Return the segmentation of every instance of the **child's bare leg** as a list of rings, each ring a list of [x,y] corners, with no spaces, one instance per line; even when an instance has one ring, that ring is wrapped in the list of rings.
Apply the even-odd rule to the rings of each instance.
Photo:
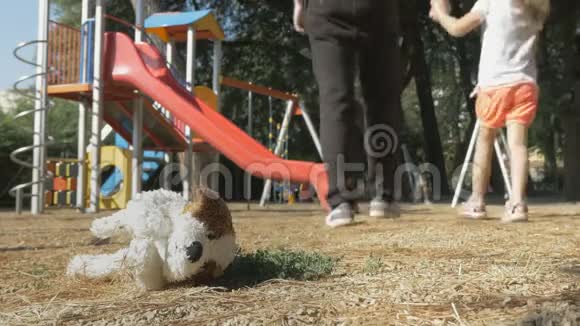
[[[478,137],[475,154],[472,175],[472,195],[469,201],[477,205],[484,205],[484,199],[488,189],[491,172],[491,162],[493,151],[493,146],[496,135],[496,129],[492,129],[481,125]]]
[[[516,204],[523,203],[525,199],[528,176],[528,128],[522,124],[516,123],[512,123],[508,125],[508,139],[511,155],[511,174],[512,190],[511,203]]]

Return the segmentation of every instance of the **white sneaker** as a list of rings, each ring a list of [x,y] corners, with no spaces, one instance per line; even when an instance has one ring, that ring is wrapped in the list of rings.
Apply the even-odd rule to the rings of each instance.
[[[361,210],[359,205],[358,202],[354,202],[351,204],[352,208],[354,214],[360,214]]]
[[[370,202],[369,211],[369,217],[386,218],[396,218],[400,217],[400,209],[399,205],[395,202],[388,202],[384,200],[380,199],[375,199]]]
[[[335,228],[348,225],[354,223],[354,214],[350,203],[342,203],[331,211],[326,218],[326,225],[332,228]]]

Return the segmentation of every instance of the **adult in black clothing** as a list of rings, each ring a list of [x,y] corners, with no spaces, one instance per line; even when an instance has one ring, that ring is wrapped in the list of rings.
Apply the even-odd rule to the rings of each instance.
[[[322,147],[329,179],[328,201],[332,209],[326,220],[327,224],[332,227],[347,225],[354,221],[353,204],[361,194],[348,188],[348,168],[354,163],[350,156],[348,148],[356,129],[357,110],[364,108],[365,125],[365,139],[359,146],[364,147],[368,156],[368,177],[372,182],[373,199],[370,205],[370,215],[378,217],[393,217],[399,215],[399,209],[393,199],[393,178],[395,167],[395,153],[397,149],[399,122],[396,115],[400,109],[400,95],[401,91],[399,29],[397,1],[383,0],[294,0],[294,24],[297,31],[306,33],[310,40],[314,72],[318,83],[320,95],[320,130]],[[360,80],[365,106],[355,105],[355,82],[358,73]]]

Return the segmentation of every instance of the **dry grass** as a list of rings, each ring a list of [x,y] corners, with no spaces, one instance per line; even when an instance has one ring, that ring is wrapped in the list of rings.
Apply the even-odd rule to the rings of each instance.
[[[112,324],[173,324],[234,325],[279,324],[288,325],[311,324],[474,325],[511,325],[523,320],[529,325],[540,325],[564,319],[580,324],[580,207],[573,205],[541,205],[533,207],[531,223],[523,225],[502,225],[495,221],[464,221],[456,219],[453,211],[445,205],[404,207],[404,218],[394,221],[360,218],[361,223],[353,227],[331,231],[324,227],[321,212],[314,206],[279,206],[266,210],[244,211],[245,204],[232,206],[239,245],[247,252],[261,249],[280,248],[317,252],[340,260],[333,275],[314,281],[269,280],[258,285],[231,289],[216,287],[194,287],[189,284],[180,284],[163,291],[147,293],[139,292],[125,276],[108,282],[74,281],[62,276],[67,262],[73,254],[110,252],[124,245],[121,239],[101,246],[92,245],[88,227],[93,216],[81,216],[71,211],[54,211],[43,217],[17,216],[0,212],[0,324],[20,325],[39,324]],[[491,212],[499,217],[501,207],[493,207]]]

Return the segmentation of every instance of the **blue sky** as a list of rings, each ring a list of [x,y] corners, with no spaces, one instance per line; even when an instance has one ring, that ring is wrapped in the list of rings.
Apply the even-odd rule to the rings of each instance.
[[[0,49],[0,91],[11,88],[13,83],[21,76],[33,73],[33,68],[22,63],[15,59],[12,54],[13,49],[21,42],[36,39],[37,21],[37,12],[38,0],[19,0],[10,2],[9,6],[5,3],[3,8],[0,12],[0,38],[1,42]],[[25,52],[32,57],[33,53],[32,51]]]

